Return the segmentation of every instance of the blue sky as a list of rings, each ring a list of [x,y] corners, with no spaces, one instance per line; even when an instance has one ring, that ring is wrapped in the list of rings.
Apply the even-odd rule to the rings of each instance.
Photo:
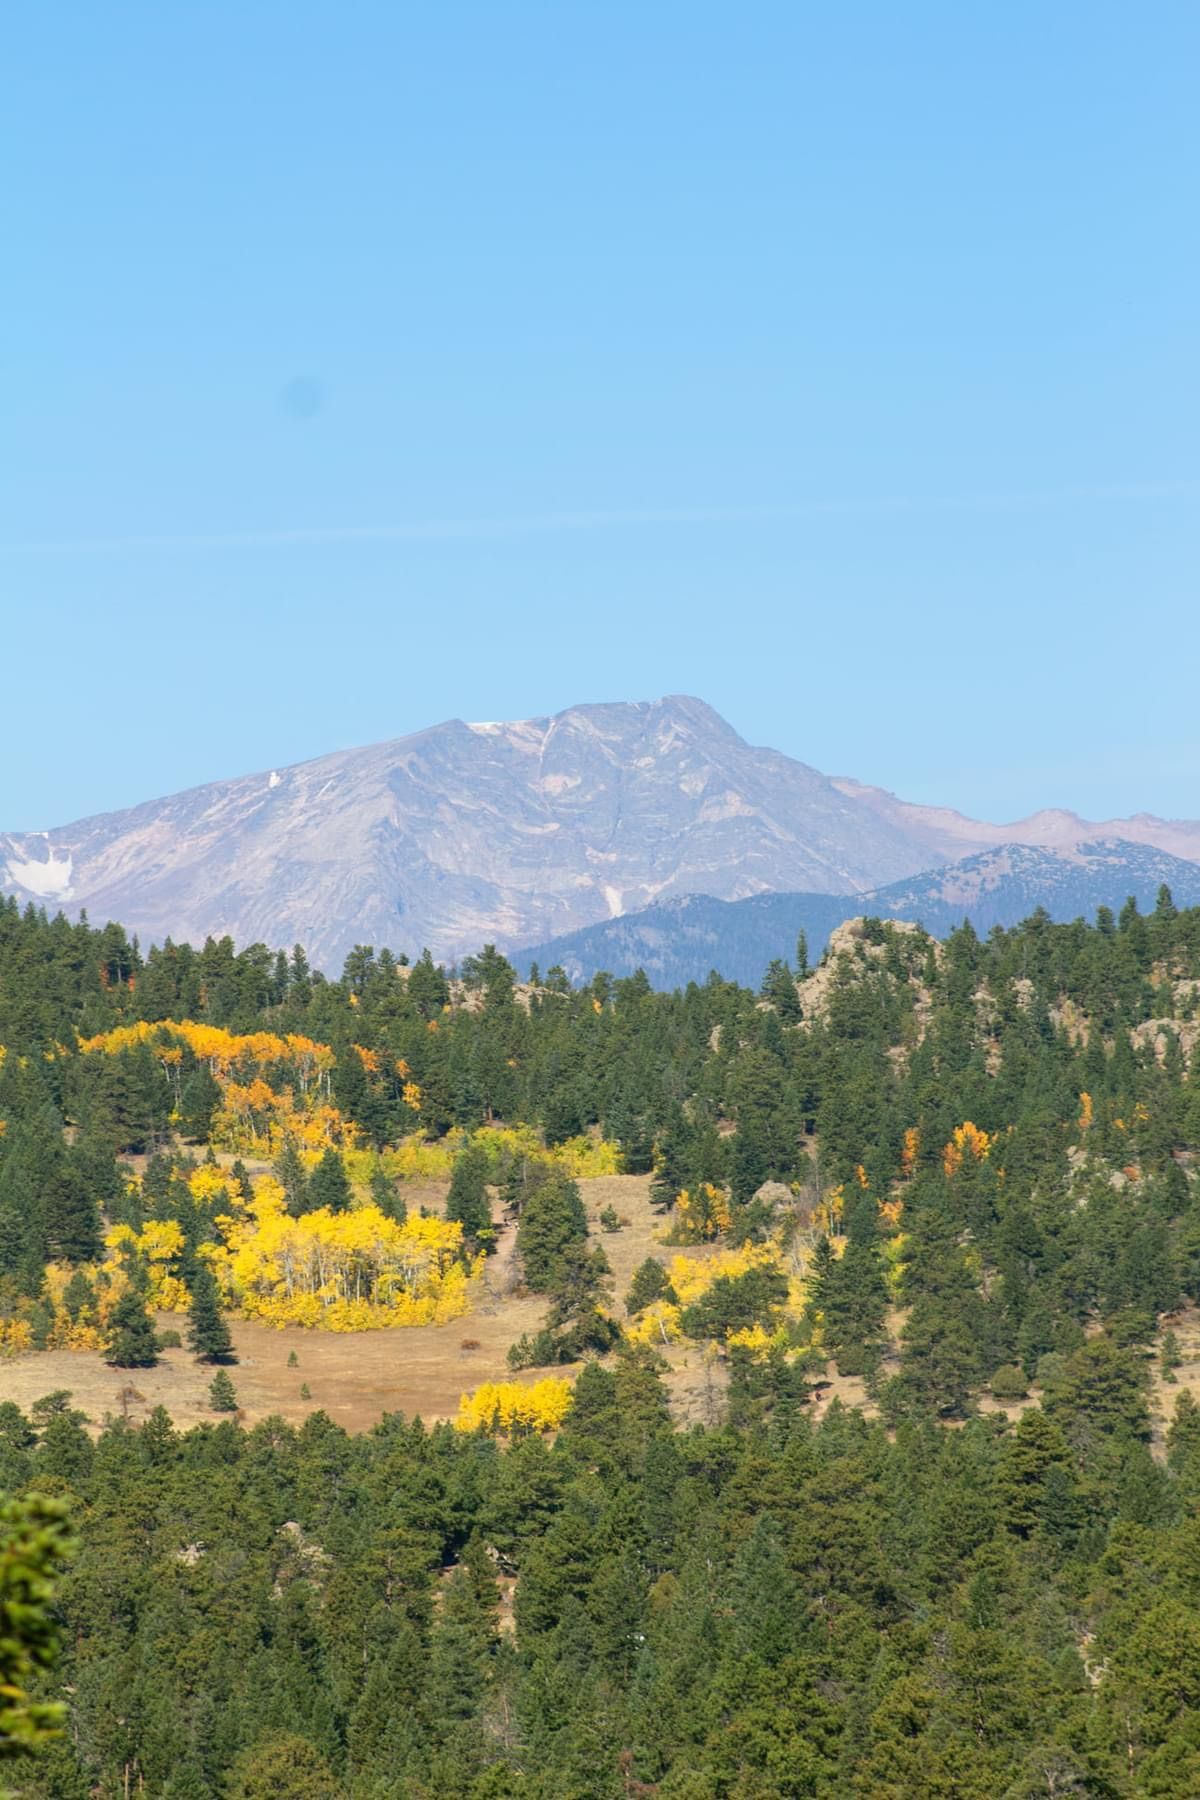
[[[1198,327],[1199,11],[1194,4],[724,4],[212,4],[49,4],[8,17],[0,113],[6,275],[0,359],[0,578],[4,599],[0,828],[40,828],[193,784],[403,733],[440,719],[527,716],[590,699],[702,694],[747,735],[826,769],[1000,818],[1044,804],[1200,816]]]

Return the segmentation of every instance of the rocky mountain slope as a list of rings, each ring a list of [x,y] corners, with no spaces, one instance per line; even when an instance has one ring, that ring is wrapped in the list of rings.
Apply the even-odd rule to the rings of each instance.
[[[1104,904],[1117,911],[1131,894],[1143,911],[1153,907],[1161,883],[1170,887],[1177,906],[1200,904],[1200,865],[1142,845],[1118,840],[1101,840],[1057,851],[1012,844],[967,857],[948,867],[882,887],[869,894],[838,896],[817,893],[765,894],[730,903],[699,894],[684,897],[547,942],[514,956],[522,977],[535,961],[542,972],[560,964],[574,982],[588,981],[600,968],[622,977],[642,967],[656,987],[669,988],[705,980],[711,970],[748,985],[757,985],[772,958],[793,959],[799,931],[804,931],[812,958],[818,957],[833,930],[848,918],[865,914],[920,923],[940,937],[969,917],[982,936],[994,925],[1014,926],[1041,906],[1057,921],[1092,916]]]
[[[447,723],[391,742],[204,787],[42,834],[0,837],[0,887],[101,921],[118,917],[148,941],[231,933],[239,942],[304,943],[315,963],[333,970],[357,941],[453,958],[491,939],[505,946],[526,943],[642,907],[669,895],[699,891],[730,899],[779,888],[835,892],[864,889],[925,867],[927,852],[870,806],[842,794],[820,773],[772,750],[752,748],[701,700],[673,697],[649,703],[579,706],[551,718],[508,723]]]
[[[693,893],[729,902],[775,893],[855,896],[1008,839],[1065,846],[1102,835],[1200,854],[1200,826],[1140,818],[1101,834],[1068,814],[1040,814],[1020,827],[995,827],[903,801],[746,742],[703,701],[675,696],[652,702],[578,706],[552,717],[501,724],[451,721],[397,740],[198,788],[44,833],[0,835],[0,891],[102,921],[120,918],[146,942],[230,934],[240,943],[305,944],[315,964],[336,972],[349,947],[366,942],[416,954],[426,945],[447,961],[493,940],[504,948],[539,943]]]

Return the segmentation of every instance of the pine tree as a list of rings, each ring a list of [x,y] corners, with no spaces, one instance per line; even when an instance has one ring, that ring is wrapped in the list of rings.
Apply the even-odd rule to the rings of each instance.
[[[253,1197],[253,1189],[248,1172],[242,1160],[239,1158],[234,1161],[230,1170],[230,1176],[235,1183],[242,1199],[248,1203]]]
[[[334,1214],[346,1212],[351,1207],[352,1192],[342,1159],[336,1150],[330,1147],[323,1154],[309,1180],[304,1211],[311,1212],[324,1208]]]
[[[373,1172],[370,1182],[370,1195],[372,1203],[387,1217],[402,1225],[407,1219],[407,1206],[400,1194],[396,1181],[386,1173],[382,1167]]]
[[[675,1299],[674,1291],[662,1265],[655,1257],[647,1257],[635,1270],[625,1301],[627,1314],[634,1315],[657,1299]]]
[[[76,1268],[63,1293],[63,1305],[72,1321],[77,1321],[83,1312],[94,1309],[96,1301],[96,1292],[81,1268]]]
[[[446,1217],[461,1224],[466,1238],[473,1243],[490,1245],[494,1238],[491,1215],[491,1207],[487,1191],[487,1158],[481,1146],[469,1145],[455,1160],[446,1207]]]
[[[189,1312],[188,1346],[199,1361],[213,1363],[236,1362],[231,1335],[221,1308],[219,1291],[215,1277],[207,1263],[197,1259],[192,1270],[190,1284],[192,1297]]]
[[[73,1263],[94,1261],[101,1255],[102,1247],[100,1211],[92,1187],[92,1154],[71,1149],[64,1152],[56,1145],[57,1152],[49,1178],[42,1184],[43,1227],[48,1253],[55,1259]]]
[[[294,1143],[287,1141],[275,1161],[273,1172],[283,1188],[287,1199],[288,1211],[292,1217],[298,1217],[311,1209],[307,1200],[308,1177],[299,1153]]]
[[[655,1146],[653,1176],[649,1187],[652,1203],[659,1212],[669,1212],[674,1205],[678,1195],[688,1183],[689,1172],[688,1161],[690,1141],[682,1114],[678,1113],[661,1134]]]
[[[109,1319],[109,1339],[105,1359],[113,1366],[123,1368],[152,1367],[158,1362],[158,1350],[155,1330],[142,1294],[136,1286],[130,1286],[114,1307]]]
[[[774,1005],[780,1018],[789,1024],[800,1020],[802,1011],[795,978],[783,959],[773,959],[769,965],[761,987],[762,997]]]
[[[206,1063],[199,1063],[183,1084],[180,1100],[180,1128],[184,1137],[196,1143],[203,1143],[208,1139],[213,1116],[221,1101],[221,1090]]]
[[[209,1386],[209,1399],[211,1410],[218,1412],[235,1412],[239,1407],[235,1388],[230,1376],[225,1368],[219,1368]]]
[[[577,1186],[566,1177],[554,1175],[535,1188],[523,1205],[517,1236],[517,1251],[521,1257],[527,1286],[534,1292],[547,1292],[553,1288],[564,1250],[572,1243],[583,1245],[587,1235],[586,1213]]]

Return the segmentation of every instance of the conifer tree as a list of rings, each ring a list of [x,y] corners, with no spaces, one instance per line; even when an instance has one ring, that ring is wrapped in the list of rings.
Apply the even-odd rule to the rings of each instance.
[[[647,1257],[635,1270],[625,1301],[627,1314],[634,1315],[656,1300],[664,1298],[674,1300],[675,1295],[669,1279],[661,1263],[655,1257]]]
[[[190,1275],[191,1299],[189,1318],[188,1345],[199,1362],[217,1363],[236,1361],[231,1335],[221,1307],[219,1289],[211,1268],[204,1260],[196,1259]]]
[[[527,1286],[534,1292],[548,1292],[553,1288],[564,1251],[571,1243],[583,1245],[587,1235],[586,1213],[575,1182],[555,1174],[538,1185],[524,1202],[517,1234],[517,1249],[522,1261]]]
[[[491,1207],[487,1191],[487,1158],[481,1146],[469,1145],[455,1160],[446,1207],[446,1217],[461,1224],[466,1238],[473,1243],[490,1245],[494,1238],[491,1216]]]
[[[350,1185],[341,1156],[330,1146],[325,1151],[309,1179],[304,1210],[309,1213],[324,1208],[334,1214],[350,1210],[352,1194]]]
[[[221,1090],[206,1063],[199,1063],[183,1084],[180,1100],[180,1128],[184,1137],[196,1143],[203,1143],[208,1139],[214,1114],[221,1102]]]
[[[273,1172],[283,1188],[287,1199],[288,1212],[294,1217],[299,1217],[310,1209],[307,1198],[308,1176],[299,1153],[294,1143],[289,1140],[284,1145],[275,1161]]]
[[[232,1412],[237,1410],[238,1402],[235,1388],[231,1378],[226,1369],[219,1367],[209,1387],[209,1399],[211,1410],[219,1412]]]
[[[63,1294],[63,1305],[72,1321],[77,1321],[84,1311],[94,1308],[96,1301],[95,1290],[82,1269],[76,1268]]]
[[[106,1359],[112,1366],[124,1368],[151,1367],[158,1362],[158,1349],[154,1326],[148,1312],[142,1292],[136,1285],[131,1285],[116,1304],[110,1316]]]
[[[401,1196],[396,1181],[380,1167],[371,1175],[370,1186],[371,1202],[387,1217],[402,1225],[407,1219],[407,1205]]]

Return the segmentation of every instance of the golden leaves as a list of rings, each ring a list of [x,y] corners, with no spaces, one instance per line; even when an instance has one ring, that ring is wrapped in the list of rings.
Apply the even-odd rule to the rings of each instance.
[[[947,1178],[953,1178],[959,1171],[968,1155],[978,1164],[987,1159],[992,1141],[988,1134],[981,1130],[968,1120],[955,1129],[951,1139],[943,1149],[943,1168]]]
[[[572,1381],[562,1377],[546,1377],[531,1384],[512,1382],[486,1382],[471,1393],[461,1395],[455,1427],[464,1432],[482,1429],[508,1434],[515,1426],[544,1432],[555,1430],[561,1425],[573,1402]]]

